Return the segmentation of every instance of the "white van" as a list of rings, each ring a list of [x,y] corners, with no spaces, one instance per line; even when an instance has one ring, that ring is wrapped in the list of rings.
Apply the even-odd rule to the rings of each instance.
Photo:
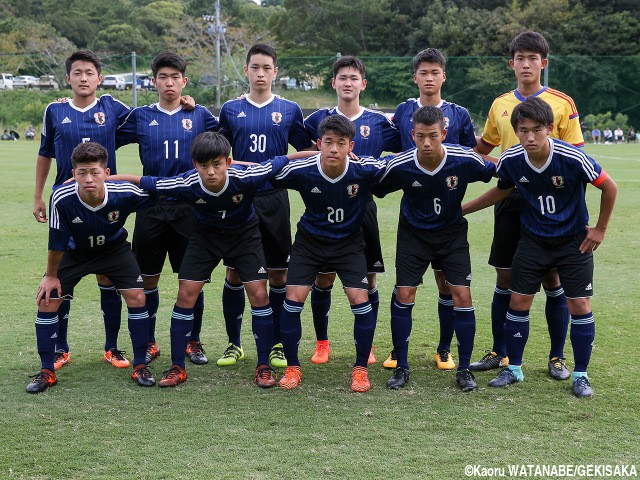
[[[13,90],[13,75],[8,73],[0,73],[0,90]]]

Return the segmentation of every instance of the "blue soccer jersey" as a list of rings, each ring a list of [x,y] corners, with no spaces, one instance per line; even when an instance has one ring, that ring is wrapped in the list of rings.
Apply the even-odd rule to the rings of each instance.
[[[413,148],[389,160],[385,173],[379,184],[374,190],[374,194],[382,197],[391,192],[399,190],[404,191],[400,209],[401,213],[411,226],[420,229],[440,229],[457,223],[462,217],[461,203],[464,197],[468,184],[477,181],[489,182],[495,173],[495,164],[484,160],[470,149],[456,145],[443,144],[444,158],[438,167],[431,172],[418,164],[417,149]]]
[[[132,212],[152,206],[156,200],[155,196],[128,182],[105,181],[105,197],[103,202],[100,206],[92,207],[81,200],[78,191],[78,186],[75,182],[59,186],[55,188],[50,201],[51,207],[49,237],[49,250],[56,251],[72,250],[78,252],[93,251],[97,252],[110,247],[127,234],[123,227],[127,218]]]
[[[108,165],[112,174],[116,174],[116,147],[115,134],[116,128],[130,112],[131,108],[107,94],[97,99],[90,105],[82,109],[75,106],[71,100],[64,102],[54,102],[48,105],[44,113],[41,144],[39,152],[40,156],[56,159],[57,171],[54,185],[59,185],[72,177],[71,153],[78,144],[86,142],[96,142],[105,147],[108,153]]]
[[[445,128],[447,131],[445,141],[449,144],[457,144],[471,148],[476,147],[476,140],[472,122],[469,113],[465,108],[453,103],[442,100],[437,106],[443,111],[445,124]],[[397,107],[393,117],[393,121],[400,133],[403,151],[416,147],[411,135],[413,127],[412,117],[415,111],[422,107],[420,103],[419,99],[412,98],[402,103]]]
[[[143,174],[147,176],[168,177],[177,175],[193,168],[190,150],[193,139],[199,134],[205,131],[215,131],[218,127],[218,120],[205,107],[198,105],[191,111],[184,110],[181,106],[171,112],[162,108],[157,104],[136,108],[130,113],[116,131],[117,147],[131,143],[138,143],[140,158],[143,165]]]
[[[288,162],[288,158],[284,155],[262,163],[246,167],[234,165],[227,170],[227,177],[224,187],[217,193],[209,190],[203,185],[197,170],[191,170],[180,175],[168,178],[163,178],[143,176],[140,182],[142,188],[175,198],[193,206],[195,225],[202,224],[222,229],[236,230],[242,228],[255,217],[255,213],[252,200],[256,191],[275,176]]]
[[[256,104],[247,97],[226,102],[222,107],[220,113],[220,132],[228,138],[233,148],[233,157],[237,160],[259,163],[279,155],[287,155],[289,143],[297,150],[302,150],[311,146],[311,142],[304,128],[302,111],[296,103],[274,95],[271,99],[262,104]],[[267,184],[260,190],[266,190],[272,187]]]
[[[276,176],[272,183],[277,188],[288,188],[299,192],[305,205],[305,210],[298,225],[313,235],[334,239],[341,239],[353,235],[359,231],[371,190],[384,173],[385,161],[364,157],[357,161],[348,160],[345,171],[338,177],[333,179],[325,175],[320,164],[320,153],[309,158],[293,161]]]
[[[330,109],[320,109],[308,116],[304,121],[305,128],[311,140],[315,142],[318,138],[318,127],[322,120],[331,115],[343,115],[354,123],[356,127],[353,152],[359,157],[368,156],[378,158],[382,156],[383,152],[400,152],[402,148],[399,131],[383,112],[362,107],[359,114],[353,117],[347,117],[335,107]]]
[[[606,172],[591,158],[580,149],[560,140],[549,138],[550,153],[546,163],[539,169],[532,165],[524,148],[519,144],[504,151],[500,158],[497,169],[499,179],[498,188],[505,189],[516,187],[523,200],[523,207],[521,213],[521,224],[530,232],[536,235],[547,237],[559,237],[575,235],[583,231],[590,220],[585,200],[586,183],[598,185],[607,178]]]

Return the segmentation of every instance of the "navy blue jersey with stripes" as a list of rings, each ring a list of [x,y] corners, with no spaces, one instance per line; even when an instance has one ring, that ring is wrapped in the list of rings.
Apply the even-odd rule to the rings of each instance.
[[[313,235],[334,239],[341,239],[353,235],[359,231],[372,188],[384,173],[386,161],[365,157],[356,161],[348,159],[344,173],[333,180],[323,172],[320,163],[320,153],[309,158],[292,161],[270,182],[277,188],[288,188],[299,192],[305,205],[305,210],[300,220],[299,225]]]
[[[73,150],[78,144],[86,142],[96,142],[105,147],[108,153],[108,165],[112,174],[116,174],[116,149],[115,132],[117,127],[131,111],[130,107],[106,94],[98,98],[90,105],[82,109],[75,106],[70,99],[66,102],[54,102],[48,105],[44,113],[41,144],[39,152],[40,156],[56,159],[57,171],[54,185],[59,185],[72,177],[71,155]]]
[[[176,198],[192,206],[194,210],[194,220],[196,225],[201,224],[222,229],[236,230],[242,228],[255,217],[255,213],[252,200],[256,191],[275,176],[288,162],[288,158],[284,155],[255,165],[245,166],[234,164],[228,169],[225,184],[218,193],[209,190],[203,185],[200,176],[196,170],[191,170],[180,175],[168,178],[163,178],[143,176],[140,183],[143,189]]]
[[[310,138],[314,143],[318,138],[318,127],[321,121],[329,116],[338,114],[344,116],[353,122],[356,127],[353,152],[359,157],[368,156],[378,158],[386,151],[396,153],[402,150],[399,131],[383,112],[362,107],[359,114],[353,117],[347,117],[335,107],[330,109],[326,108],[318,110],[305,118],[304,124]]]
[[[420,229],[440,229],[457,223],[462,217],[461,203],[464,197],[468,184],[477,181],[489,182],[495,173],[495,164],[484,160],[477,154],[468,148],[457,145],[443,144],[444,158],[436,170],[430,171],[421,166],[418,161],[416,147],[388,160],[386,171],[378,186],[374,188],[374,194],[381,197],[391,192],[399,190],[403,191],[400,210],[403,217],[414,227]]]
[[[523,207],[521,213],[521,222],[524,228],[536,235],[547,237],[557,237],[570,236],[583,232],[589,221],[589,216],[585,199],[586,183],[593,183],[597,185],[606,178],[606,174],[598,163],[580,149],[560,140],[549,138],[550,153],[546,163],[539,169],[532,165],[524,148],[519,144],[504,151],[500,158],[497,169],[499,179],[498,188],[507,189],[515,186],[523,198]]]
[[[472,122],[468,111],[462,106],[442,100],[437,107],[443,111],[445,122],[445,128],[447,131],[445,141],[449,144],[457,144],[472,148],[476,146],[476,140]],[[411,133],[413,126],[412,117],[415,111],[422,107],[418,99],[412,98],[398,105],[393,117],[393,121],[400,133],[402,145],[402,149],[405,150],[415,147],[415,143],[412,138]]]
[[[78,185],[74,182],[55,187],[50,200],[51,209],[50,216],[49,241],[49,250],[56,251],[72,250],[78,252],[99,251],[110,247],[127,232],[123,227],[127,218],[132,212],[152,206],[156,202],[156,197],[128,182],[105,181],[105,197],[103,203],[96,207],[92,207],[81,200],[78,191]]]
[[[134,108],[116,131],[116,141],[118,147],[132,143],[138,143],[140,159],[143,166],[143,175],[163,177],[175,176],[193,168],[190,151],[192,141],[199,134],[205,131],[215,131],[218,127],[218,119],[204,107],[196,104],[195,109],[189,111],[185,110],[181,106],[172,111],[165,110],[156,104]]]
[[[223,104],[220,113],[220,132],[226,136],[232,145],[234,158],[241,161],[259,163],[280,155],[287,155],[289,143],[297,150],[304,150],[312,145],[304,128],[302,111],[296,103],[274,95],[270,100],[262,104],[256,104],[246,97],[229,101]],[[261,190],[271,189],[270,185],[266,183]]]

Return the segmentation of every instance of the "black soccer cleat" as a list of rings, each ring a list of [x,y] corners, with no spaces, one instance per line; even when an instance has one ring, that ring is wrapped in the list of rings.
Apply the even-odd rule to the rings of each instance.
[[[520,382],[524,381],[524,377],[521,373],[519,378],[510,368],[505,368],[493,379],[487,384],[491,387],[506,387],[509,385]]]
[[[473,375],[469,369],[457,370],[455,382],[463,392],[467,392],[472,391],[477,389],[477,384]]]
[[[479,361],[471,363],[468,370],[475,371],[485,371],[494,369],[507,367],[509,365],[509,361],[508,357],[504,357],[492,351],[486,351],[486,353]]]
[[[140,386],[146,387],[150,387],[155,386],[156,382],[148,368],[146,364],[141,364],[134,367],[133,372],[131,376],[134,381]]]
[[[387,382],[387,387],[391,389],[399,389],[404,387],[409,380],[410,376],[410,370],[402,367],[396,367],[393,375]]]
[[[195,340],[193,341],[189,341],[187,346],[186,353],[192,363],[200,365],[208,363],[208,359],[206,355],[202,343],[199,341]]]
[[[587,377],[585,376],[578,376],[573,382],[572,387],[572,391],[575,396],[580,397],[589,397],[593,395],[593,390]]]
[[[26,389],[27,393],[36,394],[42,392],[48,388],[55,385],[57,382],[57,378],[56,374],[52,371],[47,369],[42,369],[41,372],[32,377],[34,379],[27,385]]]
[[[571,375],[569,371],[564,362],[565,359],[560,357],[553,357],[549,362],[548,367],[550,376],[554,379],[559,380],[567,380]]]

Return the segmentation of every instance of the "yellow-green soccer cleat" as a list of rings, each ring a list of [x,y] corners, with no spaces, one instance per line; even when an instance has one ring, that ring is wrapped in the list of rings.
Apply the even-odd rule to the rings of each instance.
[[[222,357],[220,358],[216,362],[218,366],[230,366],[235,364],[239,360],[244,359],[244,353],[242,347],[236,345],[232,343],[229,343]]]

